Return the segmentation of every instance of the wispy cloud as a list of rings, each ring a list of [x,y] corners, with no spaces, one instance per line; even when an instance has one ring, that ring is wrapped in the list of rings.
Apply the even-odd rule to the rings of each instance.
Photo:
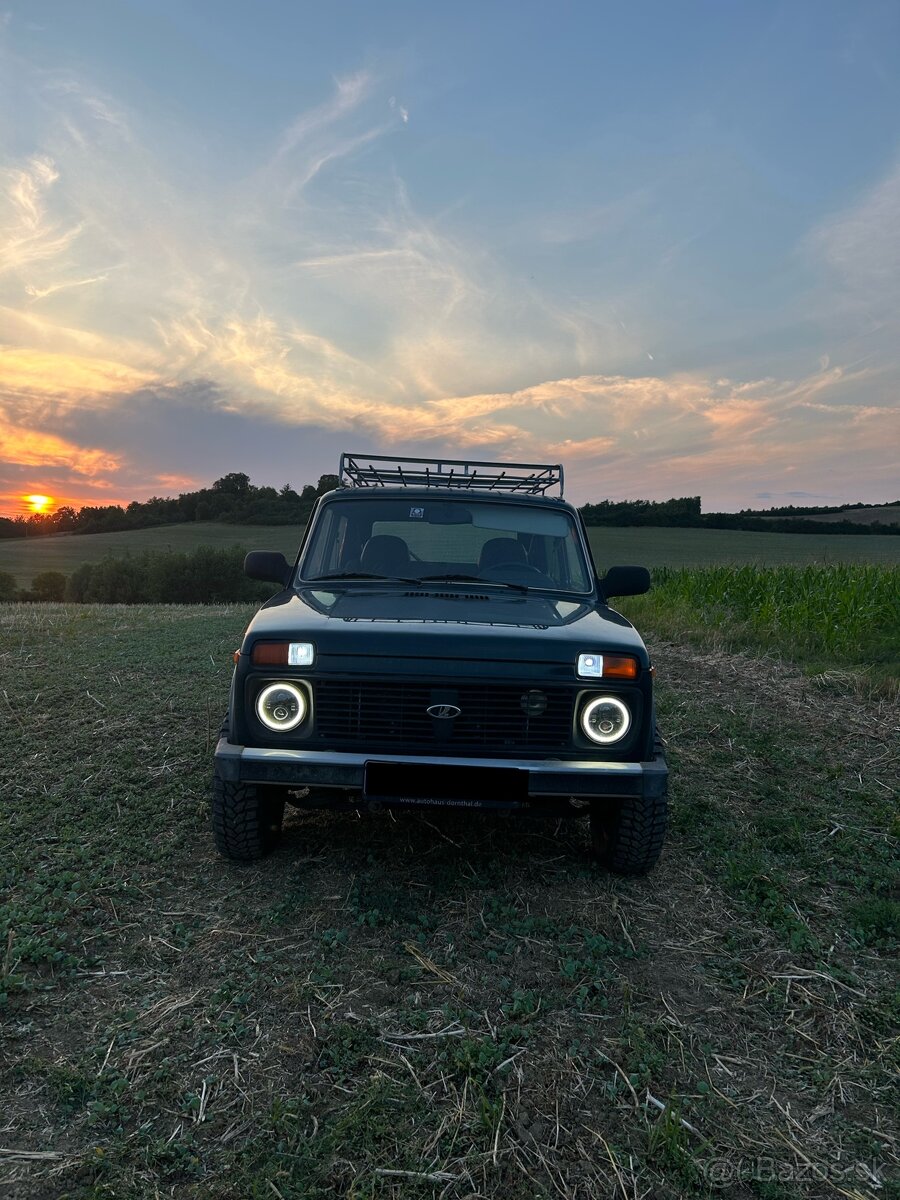
[[[371,70],[365,70],[335,79],[333,94],[328,100],[296,115],[281,133],[271,154],[250,180],[250,199],[256,208],[258,203],[297,207],[306,189],[324,169],[344,160],[350,159],[388,133],[402,127],[408,119],[406,112],[379,94],[379,80]]]
[[[828,266],[833,269],[856,298],[875,306],[900,297],[900,163],[888,175],[865,194],[855,206],[824,221],[812,233],[810,243]]]
[[[0,273],[15,272],[27,283],[30,271],[45,264],[58,262],[81,233],[80,225],[65,226],[49,217],[47,211],[47,196],[60,176],[52,158],[36,155],[20,166],[6,171],[0,213]]]
[[[372,91],[375,81],[371,71],[362,71],[335,80],[335,90],[333,96],[318,106],[297,115],[285,129],[278,143],[273,161],[282,160],[299,146],[332,127],[343,118],[355,111]]]

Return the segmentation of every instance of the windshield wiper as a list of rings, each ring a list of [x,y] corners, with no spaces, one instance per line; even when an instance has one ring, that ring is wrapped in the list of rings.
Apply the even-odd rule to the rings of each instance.
[[[528,585],[510,581],[494,580],[486,579],[477,575],[453,573],[423,576],[417,582],[439,581],[454,582],[476,582],[482,585],[497,585],[515,589],[524,593],[530,590]]]
[[[375,580],[392,582],[413,583],[420,582],[414,578],[388,576],[358,571],[347,571],[332,573],[310,579],[303,582],[319,582],[335,580]]]

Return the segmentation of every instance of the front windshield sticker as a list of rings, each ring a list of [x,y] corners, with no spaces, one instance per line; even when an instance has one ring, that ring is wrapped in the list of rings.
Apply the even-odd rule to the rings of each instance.
[[[425,511],[424,507],[411,507],[409,513],[410,519],[424,519]]]

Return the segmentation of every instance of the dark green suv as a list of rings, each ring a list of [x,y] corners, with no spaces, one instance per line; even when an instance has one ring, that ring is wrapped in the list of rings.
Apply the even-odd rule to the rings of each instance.
[[[579,512],[564,500],[561,466],[400,459],[346,453],[341,460],[338,488],[318,500],[293,567],[279,554],[255,551],[246,557],[247,574],[281,585],[246,630],[235,668],[228,713],[215,754],[213,826],[217,848],[229,858],[247,860],[265,855],[279,840],[285,804],[339,809],[414,806],[486,808],[589,817],[595,854],[614,872],[642,875],[659,858],[667,823],[667,769],[654,711],[652,668],[643,641],[629,621],[608,606],[609,598],[646,592],[650,574],[642,567],[614,567],[598,580]]]

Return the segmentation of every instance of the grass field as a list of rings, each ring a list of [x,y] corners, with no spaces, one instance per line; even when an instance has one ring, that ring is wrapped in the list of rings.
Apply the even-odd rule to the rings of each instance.
[[[900,538],[889,535],[873,536],[777,534],[719,530],[648,528],[594,528],[588,531],[595,557],[601,569],[616,563],[635,563],[651,567],[707,566],[724,563],[795,564],[822,562],[900,563]],[[37,573],[54,569],[69,574],[83,562],[97,562],[109,555],[137,554],[145,550],[190,550],[200,545],[242,545],[249,549],[268,549],[282,552],[293,561],[303,530],[296,526],[243,526],[213,523],[166,526],[121,533],[0,540],[0,570],[14,574],[20,587],[28,587]]]
[[[246,608],[5,606],[0,609],[0,789],[5,799],[0,838],[0,1149],[0,1193],[13,1199],[325,1200],[329,1198],[549,1200],[836,1197],[897,1200],[900,1145],[894,1087],[899,1040],[896,708],[763,658],[679,647],[647,631],[658,670],[660,714],[673,772],[673,828],[660,867],[644,881],[613,880],[588,862],[585,829],[470,813],[292,816],[281,848],[265,862],[240,868],[215,858],[208,825],[210,758]]]
[[[165,551],[188,551],[202,545],[222,546],[242,545],[250,549],[268,549],[282,552],[293,562],[304,529],[299,526],[245,526],[210,522],[179,524],[132,531],[86,535],[57,535],[41,538],[0,540],[0,570],[11,572],[21,587],[29,586],[34,575],[43,571],[54,570],[69,574],[84,562],[100,562],[106,556],[136,555],[146,550]]]

